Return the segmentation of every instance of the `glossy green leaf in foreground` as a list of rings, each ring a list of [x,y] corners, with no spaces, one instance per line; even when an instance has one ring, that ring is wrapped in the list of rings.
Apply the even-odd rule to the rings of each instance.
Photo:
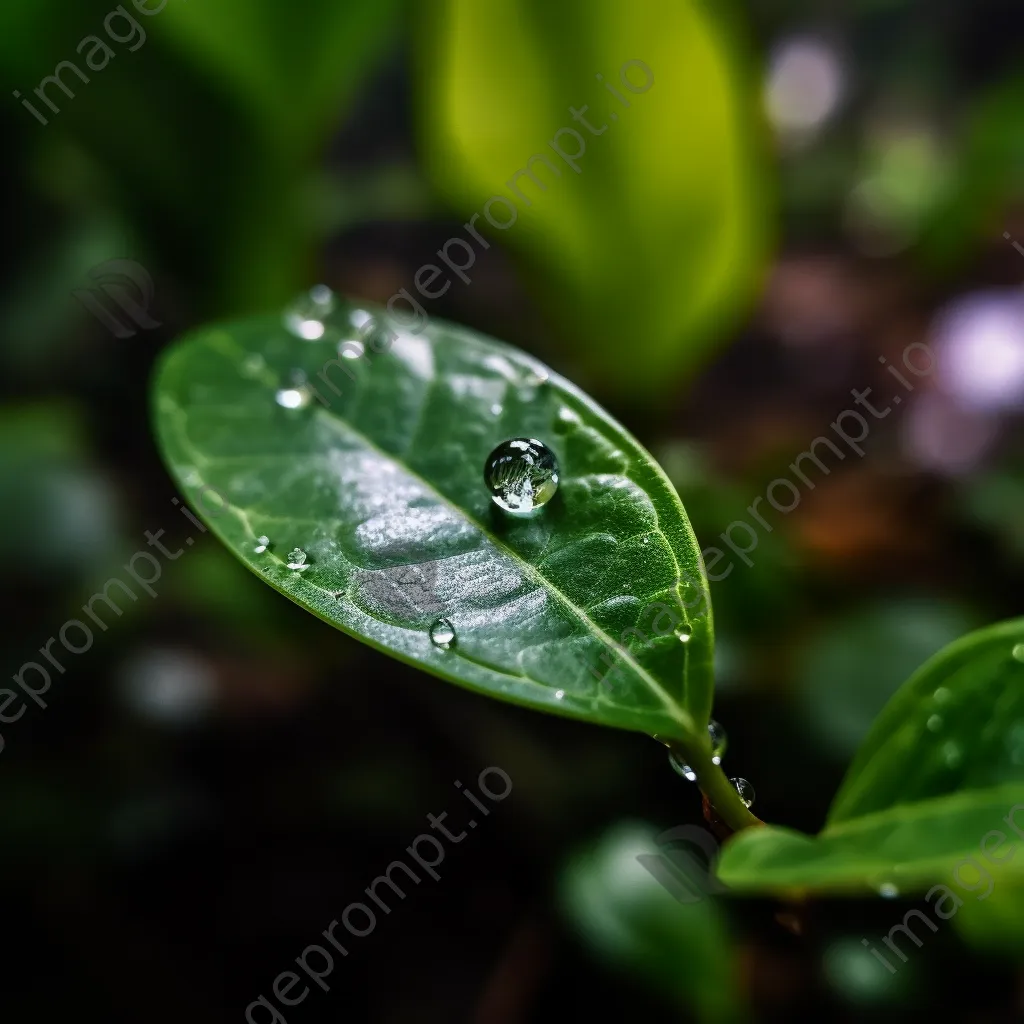
[[[727,4],[690,0],[650,0],[638,5],[606,0],[432,0],[424,5],[416,45],[421,148],[435,188],[464,216],[479,215],[474,223],[488,241],[511,247],[564,335],[575,340],[582,365],[649,396],[698,363],[750,303],[765,260],[773,186],[760,110],[761,73]]]
[[[718,904],[707,895],[707,882],[690,850],[683,849],[682,858],[657,845],[652,827],[622,821],[573,858],[563,871],[560,886],[563,909],[571,924],[597,956],[610,966],[642,977],[675,1005],[691,1010],[705,1024],[722,1024],[743,1019],[743,1005],[726,923]]]
[[[407,662],[491,696],[612,726],[704,741],[712,694],[712,622],[700,553],[681,503],[664,474],[634,439],[578,389],[521,352],[467,330],[434,321],[419,333],[389,327],[345,306],[331,317],[321,340],[301,341],[274,316],[199,330],[176,345],[165,358],[155,387],[156,420],[164,455],[191,502],[234,553],[271,585],[327,622]],[[529,518],[512,517],[495,506],[483,477],[484,461],[499,442],[518,437],[538,438],[558,457],[560,481],[555,498]],[[431,626],[450,623],[456,637],[446,646],[431,640]],[[303,380],[316,384],[319,401]]]
[[[728,843],[719,866],[723,882],[743,890],[845,891],[894,887],[901,893],[923,889],[933,884],[953,885],[958,865],[973,857],[1009,891],[1024,875],[1024,620],[1014,620],[975,632],[950,645],[929,661],[896,693],[879,717],[857,755],[831,809],[826,829],[815,838],[780,828],[750,829]],[[960,867],[966,889],[978,876]]]

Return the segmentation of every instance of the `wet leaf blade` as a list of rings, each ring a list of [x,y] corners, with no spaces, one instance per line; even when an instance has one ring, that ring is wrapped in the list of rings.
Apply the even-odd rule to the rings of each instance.
[[[1005,879],[1024,879],[1024,781],[983,790],[967,791],[898,806],[828,827],[816,838],[776,826],[744,830],[727,843],[718,866],[719,877],[728,886],[742,891],[820,893],[876,891],[883,885],[894,885],[901,895],[918,892],[938,883],[951,885],[956,867],[968,857],[982,859],[982,840],[993,830],[1002,832],[1006,842],[995,849],[1006,861],[987,868]],[[968,887],[977,875],[967,878]]]
[[[943,649],[905,683],[882,711],[858,752],[833,803],[828,824],[837,825],[870,813],[963,790],[978,790],[1024,780],[1024,661],[1013,654],[1024,649],[1024,619],[1015,619],[973,632]]]
[[[305,342],[287,333],[274,316],[199,331],[172,347],[160,370],[155,393],[157,430],[166,460],[196,508],[233,552],[272,586],[334,626],[427,671],[495,697],[608,725],[677,737],[703,734],[712,699],[712,622],[700,554],[681,503],[663,473],[634,439],[580,391],[516,349],[436,320],[421,332],[363,333],[370,342],[362,359],[338,358],[338,338],[356,336],[343,308],[321,341]],[[485,459],[494,446],[511,437],[537,437],[553,448],[560,465],[560,490],[538,517],[519,520],[498,511],[482,478]],[[283,408],[274,397],[297,373],[316,384],[321,399],[300,410]],[[457,638],[446,650],[430,642],[430,625],[439,618],[450,620]],[[308,569],[288,570],[292,548],[306,552]],[[681,644],[671,628],[689,621],[692,639]],[[255,551],[260,535],[271,538],[268,552]]]

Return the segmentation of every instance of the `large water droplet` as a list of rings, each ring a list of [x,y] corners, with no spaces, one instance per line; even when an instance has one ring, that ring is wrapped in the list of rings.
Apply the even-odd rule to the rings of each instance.
[[[287,329],[300,338],[312,341],[322,339],[326,329],[326,319],[334,309],[336,302],[333,292],[325,285],[319,284],[297,298],[286,310],[284,316],[284,323]]]
[[[708,730],[712,753],[712,762],[716,765],[720,765],[727,746],[727,735],[722,725],[714,720],[710,720],[708,726]]]
[[[269,537],[265,535],[262,535],[256,539],[255,553],[262,554],[268,550],[270,543]]]
[[[730,782],[736,790],[741,800],[747,808],[751,807],[755,799],[755,794],[754,789],[750,782],[742,778],[730,778]]]
[[[307,557],[306,553],[300,548],[294,548],[288,554],[287,568],[294,571],[303,571],[308,568]]]
[[[485,480],[491,492],[493,501],[505,511],[518,515],[525,515],[545,505],[556,493],[558,485],[558,464],[552,451],[537,439],[513,438],[500,444],[490,453],[485,464]]]
[[[1024,663],[1024,643],[1018,643],[1012,650],[1012,657],[1019,662]]]
[[[436,646],[444,649],[448,649],[455,639],[455,631],[450,621],[444,618],[438,618],[433,623],[430,628],[429,634],[431,642]]]

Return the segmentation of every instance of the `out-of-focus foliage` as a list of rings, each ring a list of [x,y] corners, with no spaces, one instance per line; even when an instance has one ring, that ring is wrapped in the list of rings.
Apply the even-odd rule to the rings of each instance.
[[[887,601],[829,623],[828,627],[805,649],[795,679],[807,734],[825,756],[845,762],[852,756],[869,731],[879,712],[917,666],[972,628],[972,619],[961,606],[932,599],[904,599]]]
[[[503,234],[481,218],[478,226],[491,241],[503,241],[516,252],[558,326],[579,347],[586,364],[622,389],[662,391],[699,363],[746,309],[765,259],[772,176],[765,159],[754,62],[737,27],[719,5],[693,0],[658,0],[628,7],[609,0],[574,0],[570,2],[445,0],[425,5],[417,42],[419,129],[424,160],[438,190],[464,215],[481,211],[488,198],[504,194],[518,209],[518,220]],[[641,95],[625,86],[619,72],[628,61],[643,61],[654,80]],[[572,168],[560,160],[550,142],[572,152],[582,148],[562,128],[576,130],[587,151]],[[596,135],[572,119],[569,108],[584,109]],[[596,80],[596,75],[625,95],[628,109]],[[628,80],[641,87],[648,73],[633,66]],[[512,180],[524,168],[535,177]]]
[[[265,3],[198,4],[171,0],[148,16],[133,12],[137,31],[115,19],[112,29],[128,42],[116,43],[103,29],[109,6],[94,0],[76,6],[71,16],[60,0],[43,0],[17,9],[11,33],[0,33],[0,68],[33,100],[32,88],[64,61],[73,59],[89,78],[87,84],[65,69],[74,99],[51,85],[47,93],[57,99],[58,113],[35,100],[50,123],[44,126],[18,107],[28,141],[42,148],[49,163],[62,160],[62,140],[68,136],[85,155],[87,173],[65,183],[67,201],[83,205],[102,203],[121,213],[154,264],[180,281],[202,314],[259,308],[285,301],[309,275],[318,232],[306,203],[315,159],[368,73],[395,23],[398,0],[364,3],[332,3],[310,0],[286,7]],[[76,48],[87,35],[101,40],[115,55],[92,71]]]
[[[567,917],[588,945],[610,966],[639,975],[677,1006],[690,1008],[704,1024],[725,1024],[742,1020],[745,1016],[725,921],[717,903],[707,892],[707,881],[690,855],[676,857],[653,842],[653,829],[625,821],[613,827],[579,854],[563,870],[561,881],[562,900]],[[682,903],[637,858],[659,859],[669,873],[678,873]]]
[[[0,418],[0,552],[8,565],[19,566],[34,578],[53,577],[58,581],[86,579],[107,564],[119,547],[117,498],[111,482],[105,478],[87,449],[81,414],[70,406],[54,404],[7,409]]]

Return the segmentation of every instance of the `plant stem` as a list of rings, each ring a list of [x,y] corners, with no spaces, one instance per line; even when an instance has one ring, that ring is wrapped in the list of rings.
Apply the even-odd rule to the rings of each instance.
[[[713,763],[710,749],[707,744],[695,744],[687,749],[688,763],[697,776],[697,781],[702,791],[723,821],[736,832],[746,828],[763,824],[745,805],[719,765]]]

